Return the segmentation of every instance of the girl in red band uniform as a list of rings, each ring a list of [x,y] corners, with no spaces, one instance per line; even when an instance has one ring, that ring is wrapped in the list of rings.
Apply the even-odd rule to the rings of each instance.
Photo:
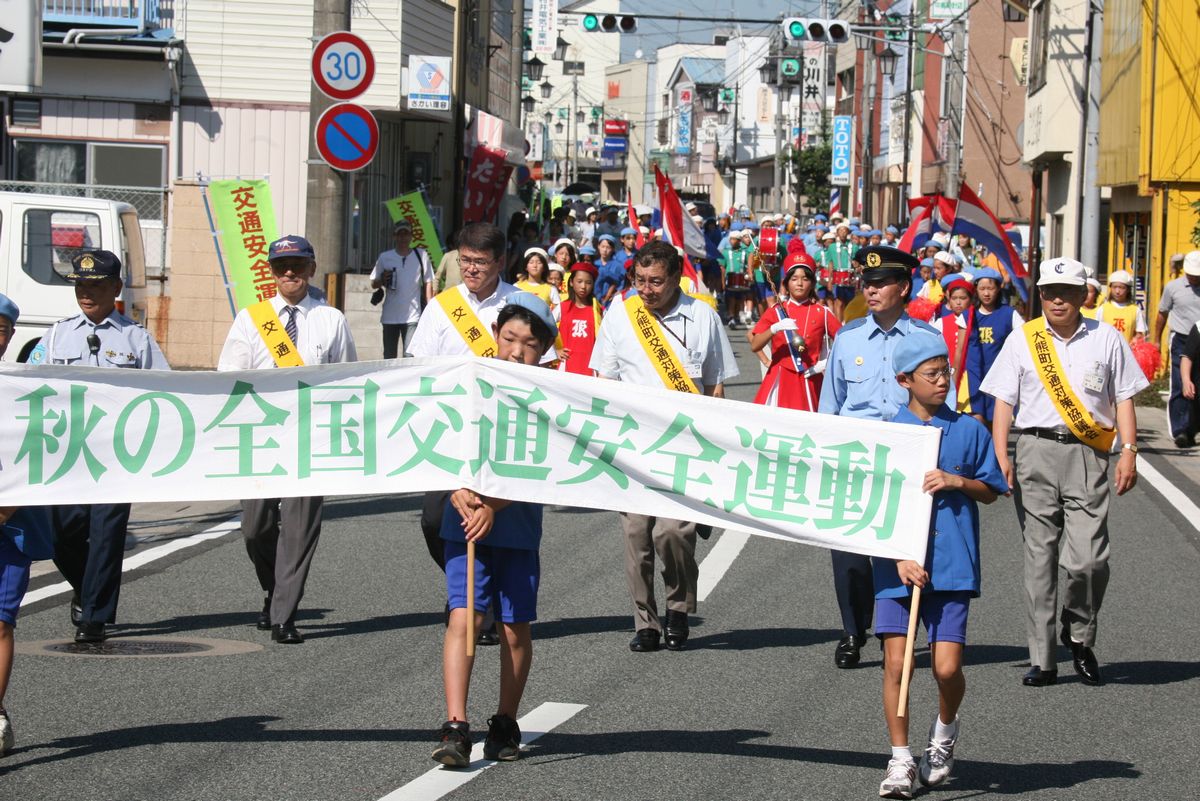
[[[593,295],[593,290],[598,271],[594,264],[579,262],[572,265],[568,286],[568,299],[554,309],[559,328],[559,340],[556,344],[560,357],[560,370],[591,376],[595,374],[589,366],[599,326],[601,310]]]
[[[784,264],[783,292],[785,299],[764,313],[752,331],[750,342],[752,350],[759,351],[771,342],[771,363],[753,402],[805,411],[817,411],[824,369],[823,346],[827,337],[831,340],[841,326],[836,316],[826,307],[817,302],[815,264],[806,251],[789,255]]]

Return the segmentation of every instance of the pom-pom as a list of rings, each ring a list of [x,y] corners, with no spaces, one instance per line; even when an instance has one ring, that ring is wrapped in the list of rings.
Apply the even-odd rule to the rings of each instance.
[[[906,309],[908,315],[914,319],[929,322],[933,320],[938,311],[939,305],[925,298],[918,297],[909,302]]]
[[[1135,359],[1149,381],[1153,381],[1162,363],[1162,357],[1159,348],[1149,341],[1141,340],[1131,343],[1131,349]]]

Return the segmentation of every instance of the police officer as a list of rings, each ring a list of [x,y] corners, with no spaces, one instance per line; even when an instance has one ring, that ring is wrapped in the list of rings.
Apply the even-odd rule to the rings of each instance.
[[[912,272],[919,264],[914,256],[892,247],[876,245],[859,248],[855,258],[863,265],[862,285],[869,312],[867,316],[848,323],[838,332],[829,355],[818,408],[819,412],[852,417],[890,421],[900,407],[907,403],[907,391],[895,381],[892,353],[909,336],[940,336],[931,325],[908,317],[904,310],[910,289]],[[832,554],[834,585],[842,619],[844,634],[835,651],[835,663],[838,668],[851,668],[857,665],[871,624],[874,604],[873,576],[869,557],[835,550]]]
[[[29,355],[29,363],[132,369],[171,369],[157,343],[145,329],[116,310],[116,301],[123,287],[121,262],[116,255],[103,249],[79,252],[72,261],[72,271],[65,277],[74,284],[75,294],[81,313],[55,323]],[[129,504],[56,505],[51,511],[55,534],[55,564],[74,590],[70,611],[71,621],[76,627],[75,642],[96,643],[106,639],[105,626],[114,622],[118,600],[126,529],[131,509]]]

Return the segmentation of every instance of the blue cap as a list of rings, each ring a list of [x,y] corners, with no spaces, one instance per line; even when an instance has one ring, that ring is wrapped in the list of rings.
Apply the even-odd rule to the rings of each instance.
[[[585,245],[580,247],[578,253],[580,256],[585,255],[591,255],[593,256],[598,255],[596,249],[590,245]]]
[[[119,258],[110,251],[102,250],[88,250],[77,253],[71,262],[72,266],[71,272],[64,277],[69,281],[92,280],[110,278],[120,278],[122,265]]]
[[[884,233],[878,229],[872,229],[865,233],[867,237],[877,236],[882,237]]]
[[[15,303],[4,294],[0,292],[0,317],[7,317],[14,325],[19,317],[19,309]]]
[[[956,272],[946,274],[940,279],[940,283],[944,290],[949,291],[952,285],[959,284],[964,286],[973,293],[972,275],[960,272]]]
[[[886,233],[896,234],[900,233],[898,228],[894,225],[888,225],[885,230]]]
[[[602,234],[597,238],[597,242],[603,241],[607,241],[614,245],[614,247],[619,243],[616,237],[610,234]]]
[[[823,214],[818,214],[813,217],[813,221],[819,221],[823,222],[828,220],[827,216]]]
[[[975,271],[974,275],[974,279],[976,283],[984,279],[991,279],[995,281],[999,284],[1003,282],[1003,278],[999,271],[989,267],[985,267]]]
[[[748,220],[744,225],[744,229],[748,229],[752,231],[756,231],[760,230],[760,225],[752,220]]]
[[[296,235],[288,235],[274,241],[270,244],[268,261],[273,261],[277,259],[293,257],[315,259],[315,252],[312,245],[306,238]]]
[[[638,232],[636,228],[629,226],[627,226],[620,231],[620,236],[623,237],[629,235],[636,236]]]
[[[558,329],[549,307],[543,300],[533,293],[522,291],[516,291],[504,298],[506,305],[515,305],[527,309],[540,319],[550,330],[552,339],[557,337]]]
[[[822,225],[817,225],[815,229],[823,233],[829,231],[828,226]]]
[[[926,257],[920,261],[920,266],[928,266],[932,268],[934,264],[934,261],[932,257]]]
[[[903,337],[893,353],[892,359],[896,373],[911,373],[925,361],[939,357],[948,358],[948,349],[944,338],[935,334],[922,331],[911,331],[909,335]]]
[[[861,225],[861,220],[858,218],[852,218],[848,221],[848,225],[855,227]]]
[[[731,224],[730,229],[731,232],[742,231],[746,227],[740,222],[735,222]]]

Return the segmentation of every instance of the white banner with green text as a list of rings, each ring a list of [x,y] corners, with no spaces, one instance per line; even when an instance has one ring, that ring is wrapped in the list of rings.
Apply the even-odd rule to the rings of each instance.
[[[391,494],[470,487],[488,496],[668,517],[865,554],[924,561],[932,498],[921,490],[923,475],[937,463],[939,429],[808,413],[673,392],[493,360],[456,357],[233,372],[176,372],[0,364],[0,480],[0,505],[228,500],[318,495]]]

